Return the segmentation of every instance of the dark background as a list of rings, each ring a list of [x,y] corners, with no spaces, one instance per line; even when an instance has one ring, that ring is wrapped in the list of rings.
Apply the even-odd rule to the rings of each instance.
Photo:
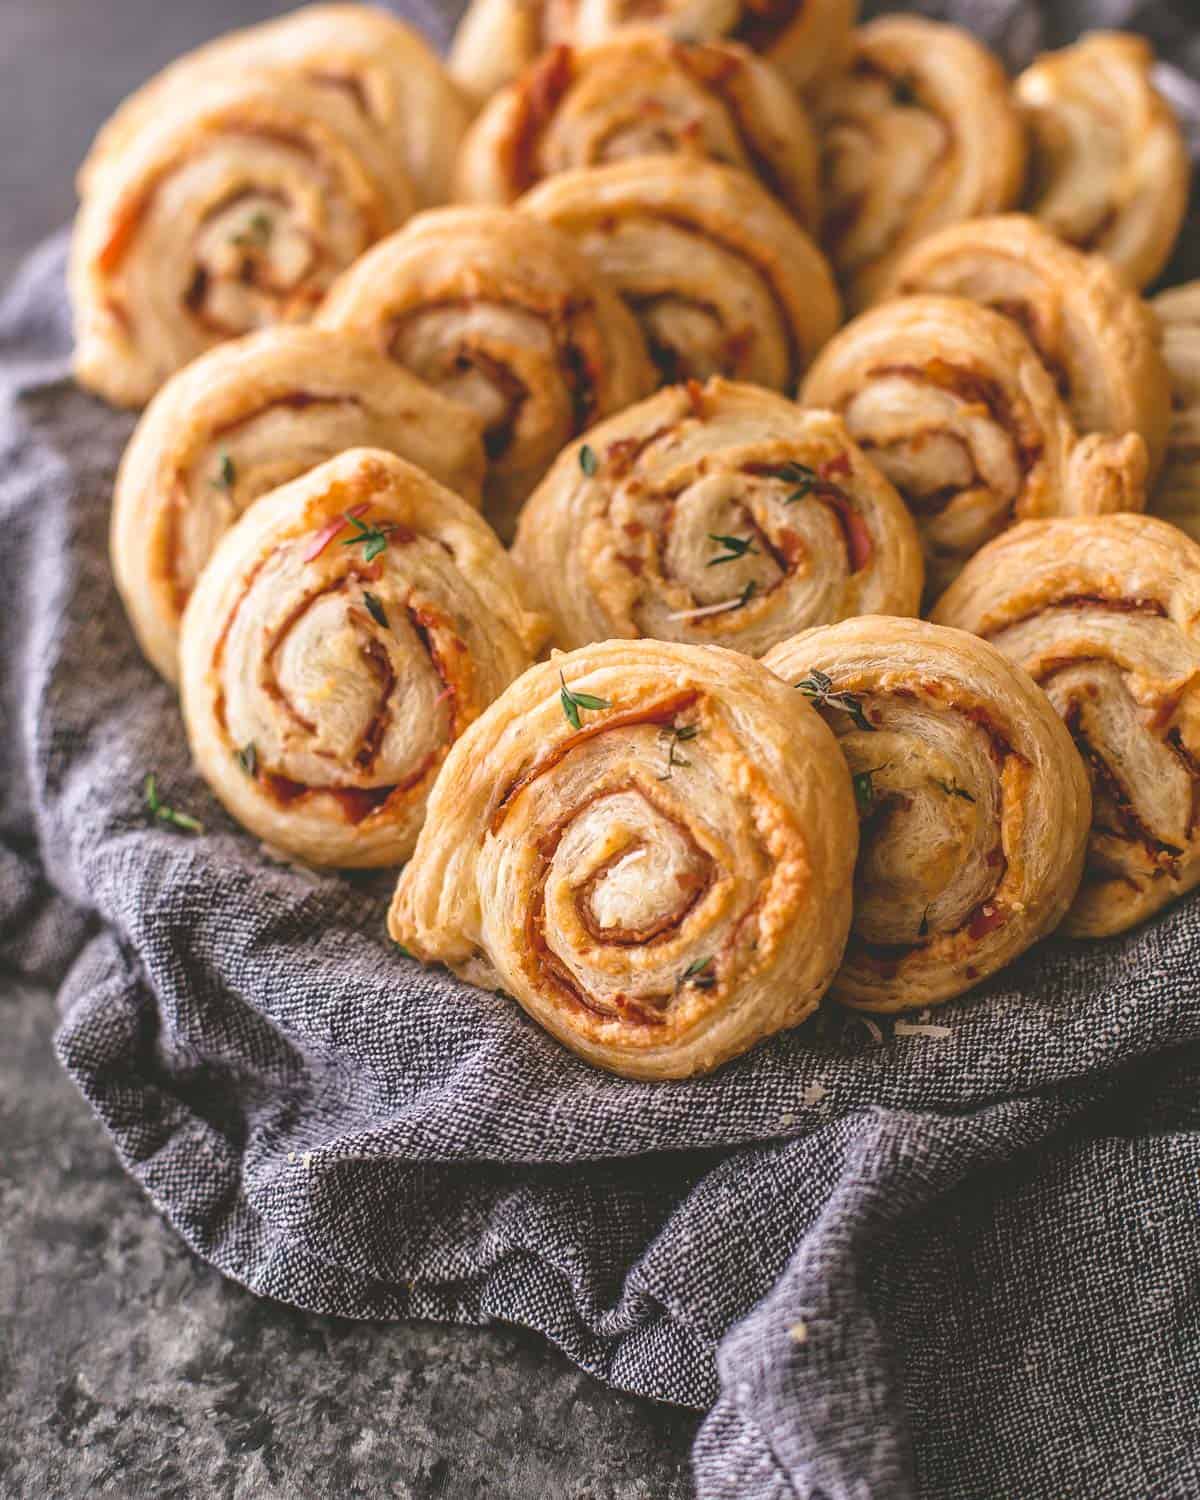
[[[308,1315],[254,1298],[197,1261],[119,1168],[108,1142],[52,1056],[53,998],[0,975],[0,1496],[5,1500],[530,1500],[688,1500],[688,1455],[695,1417],[613,1393],[576,1369],[541,1340],[514,1328],[460,1329],[426,1324],[364,1325]],[[181,52],[224,29],[294,8],[287,0],[0,0],[0,279],[6,280],[24,252],[74,212],[73,173],[97,126],[130,89]]]

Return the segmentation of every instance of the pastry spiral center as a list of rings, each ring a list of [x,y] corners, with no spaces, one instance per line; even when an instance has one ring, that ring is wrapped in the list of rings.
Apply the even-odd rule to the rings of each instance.
[[[304,304],[313,300],[310,289],[320,265],[321,255],[309,232],[280,196],[250,191],[223,204],[204,221],[196,241],[194,270],[185,299],[192,313],[218,333],[232,335],[278,322],[301,312]]]

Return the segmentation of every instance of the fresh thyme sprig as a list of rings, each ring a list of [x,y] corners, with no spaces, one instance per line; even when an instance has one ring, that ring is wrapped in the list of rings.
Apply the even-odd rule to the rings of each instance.
[[[203,826],[201,822],[189,814],[180,811],[161,801],[158,794],[155,773],[148,773],[145,779],[144,792],[146,804],[150,811],[157,820],[168,823],[185,831],[198,834],[203,832]]]
[[[274,227],[273,222],[268,214],[260,210],[253,214],[244,228],[239,230],[233,237],[233,243],[240,247],[263,247],[269,243]]]
[[[356,534],[342,541],[342,546],[351,546],[364,543],[364,560],[369,563],[386,550],[388,543],[388,534],[393,528],[390,524],[368,525],[347,511],[343,516],[344,522],[354,528]]]
[[[884,767],[879,766],[853,774],[852,780],[858,814],[860,818],[867,816],[875,807],[876,795],[873,778]]]
[[[678,754],[678,744],[696,739],[700,732],[700,726],[695,724],[687,724],[679,726],[673,724],[660,730],[658,738],[660,742],[666,745],[667,753],[664,771],[656,778],[663,782],[671,779],[675,767],[689,768],[692,763],[684,757]]]
[[[230,455],[226,452],[221,452],[217,472],[212,480],[213,486],[227,491],[231,489],[236,479],[236,471],[234,463]]]
[[[817,706],[835,708],[847,713],[851,716],[856,728],[870,731],[875,727],[867,717],[859,700],[848,692],[835,691],[832,680],[826,673],[814,668],[806,678],[795,684],[796,689]]]
[[[256,744],[252,741],[234,752],[234,757],[243,772],[251,779],[256,779],[258,770],[258,760]]]
[[[918,931],[918,936],[923,937],[927,936],[929,931],[929,912],[930,908],[928,906],[924,909]]]
[[[934,778],[934,784],[940,788],[946,795],[958,797],[971,803],[976,802],[973,794],[961,787],[954,780],[948,781]]]
[[[598,459],[593,449],[589,445],[585,444],[579,448],[579,466],[584,475],[588,477],[594,477],[598,469]]]
[[[790,505],[807,498],[812,492],[818,481],[818,476],[815,470],[806,465],[795,462],[787,462],[772,471],[776,476],[795,486],[793,492],[787,497],[785,504]]]
[[[364,589],[363,594],[364,603],[372,618],[384,629],[389,628],[389,622],[382,601],[373,593]]]
[[[691,961],[678,980],[677,989],[687,984],[691,984],[697,988],[705,990],[713,988],[717,981],[716,975],[711,972],[713,960],[710,956]]]
[[[706,567],[710,567],[733,561],[750,554],[758,555],[752,539],[726,535],[709,533],[708,538],[727,550],[723,553],[707,561]]]
[[[561,685],[560,700],[564,715],[574,730],[581,730],[580,709],[596,711],[611,707],[610,701],[593,695],[574,691],[567,686],[562,672],[560,670],[560,681]]]

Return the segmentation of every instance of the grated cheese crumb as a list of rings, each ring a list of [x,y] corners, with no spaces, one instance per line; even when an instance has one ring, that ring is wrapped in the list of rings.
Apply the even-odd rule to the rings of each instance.
[[[798,1321],[789,1326],[788,1332],[789,1336],[794,1343],[801,1345],[807,1342],[808,1336],[807,1324],[802,1321]]]
[[[729,611],[739,607],[745,602],[741,596],[738,596],[709,606],[674,612],[666,616],[667,620],[674,622],[703,617]]]
[[[828,1090],[820,1080],[814,1080],[806,1089],[802,1097],[802,1104],[812,1107],[820,1103],[827,1096]]]
[[[925,1035],[932,1038],[943,1039],[952,1035],[952,1030],[949,1026],[937,1024],[926,1024],[897,1021],[894,1027],[894,1033],[899,1036],[910,1035]]]

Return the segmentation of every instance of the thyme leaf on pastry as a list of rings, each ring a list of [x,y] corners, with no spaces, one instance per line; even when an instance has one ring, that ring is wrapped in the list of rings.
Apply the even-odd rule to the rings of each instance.
[[[961,787],[953,780],[948,781],[934,778],[934,784],[940,788],[946,795],[957,797],[972,803],[976,800],[972,793]]]
[[[852,778],[857,810],[860,818],[867,816],[874,809],[876,794],[872,777],[884,767],[878,766],[871,769],[855,773]]]
[[[256,744],[251,740],[244,746],[234,751],[234,757],[243,772],[251,779],[257,779],[258,761]]]
[[[717,982],[716,975],[711,972],[713,961],[711,955],[692,961],[683,972],[679,979],[677,987],[682,987],[687,984],[691,984],[700,989],[712,989]]]
[[[709,538],[727,551],[709,560],[706,566],[710,567],[736,560],[749,554],[758,554],[752,538],[742,538],[727,535],[708,533]]]
[[[663,727],[658,734],[659,742],[666,745],[667,753],[664,771],[656,778],[661,781],[671,780],[675,767],[690,768],[691,762],[684,757],[678,754],[678,745],[696,738],[700,732],[700,726],[695,724],[673,725]]]
[[[264,247],[269,243],[274,227],[273,222],[268,214],[260,210],[253,214],[244,228],[235,233],[231,242],[240,247]]]
[[[758,585],[756,580],[750,579],[746,584],[738,601],[738,608],[746,605],[757,591]]]
[[[222,452],[219,459],[218,468],[212,482],[215,487],[228,491],[232,488],[236,478],[236,471],[234,463],[228,452]]]
[[[577,731],[581,729],[580,709],[595,711],[611,707],[611,701],[590,694],[575,692],[567,686],[562,671],[559,672],[561,685],[560,698],[564,715],[572,727]]]
[[[363,598],[366,608],[373,619],[384,629],[390,628],[385,609],[380,599],[373,593],[364,589]]]
[[[354,528],[356,534],[342,542],[342,546],[351,546],[364,543],[364,560],[369,563],[386,550],[388,543],[388,534],[393,528],[390,524],[374,525],[367,525],[352,512],[347,512],[342,516],[345,522]]]
[[[812,669],[808,677],[795,684],[796,689],[817,706],[835,708],[849,714],[856,728],[870,732],[875,727],[866,716],[859,699],[847,692],[835,691],[832,679],[826,674],[817,669]]]
[[[923,912],[918,931],[918,936],[923,937],[927,936],[929,931],[929,912],[930,908],[927,905]]]
[[[772,471],[774,475],[795,486],[794,490],[783,503],[790,505],[807,498],[812,492],[818,480],[818,474],[809,466],[795,462],[787,462]]]
[[[402,957],[412,959],[414,956],[408,948],[403,944],[393,939],[394,946]]]
[[[579,448],[579,465],[584,475],[590,478],[594,476],[598,469],[598,459],[593,449],[589,445],[585,444]]]
[[[155,773],[148,773],[145,779],[144,794],[147,807],[156,819],[168,823],[185,831],[199,834],[203,832],[203,826],[201,822],[189,814],[178,810],[161,801],[158,793]]]

